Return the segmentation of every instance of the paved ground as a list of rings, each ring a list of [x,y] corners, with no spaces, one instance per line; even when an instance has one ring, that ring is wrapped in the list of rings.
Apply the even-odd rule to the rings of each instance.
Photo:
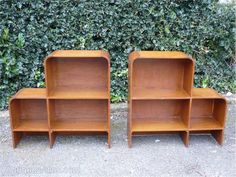
[[[215,177],[222,176],[227,177],[236,176],[236,142],[235,122],[236,114],[236,107],[232,103],[229,107],[228,119],[225,134],[225,142],[223,147],[219,146],[210,136],[203,135],[199,136],[195,135],[191,136],[190,147],[186,149],[178,135],[159,135],[147,137],[138,137],[134,138],[132,149],[128,149],[126,137],[126,125],[127,111],[126,104],[112,105],[112,148],[109,150],[105,144],[106,139],[103,137],[94,137],[62,136],[58,137],[53,149],[49,149],[47,138],[39,136],[23,138],[17,149],[12,150],[9,122],[9,116],[7,111],[0,113],[0,176],[72,176],[166,176],[191,176],[195,177],[200,176]]]

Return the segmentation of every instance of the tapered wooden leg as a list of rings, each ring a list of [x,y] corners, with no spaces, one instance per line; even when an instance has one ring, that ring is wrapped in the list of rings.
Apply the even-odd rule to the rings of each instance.
[[[22,137],[23,133],[21,132],[12,132],[12,138],[13,144],[13,148],[16,148],[20,141]]]
[[[56,138],[56,134],[52,132],[49,132],[49,136],[50,148],[52,148],[54,144]]]
[[[218,143],[219,145],[223,145],[224,137],[224,131],[222,130],[213,130],[215,131],[211,131],[212,136],[213,136]]]
[[[180,136],[185,146],[188,147],[189,145],[189,132],[187,131],[185,132],[180,132]]]
[[[107,140],[108,148],[111,148],[111,137],[109,132],[108,135],[108,139]]]

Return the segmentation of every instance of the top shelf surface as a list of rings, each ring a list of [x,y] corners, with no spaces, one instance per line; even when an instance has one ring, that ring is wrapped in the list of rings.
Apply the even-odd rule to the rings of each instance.
[[[104,90],[105,91],[99,90],[77,90],[79,91],[73,90],[68,90],[58,89],[54,91],[51,91],[49,98],[52,99],[109,99],[109,95],[108,91]]]
[[[192,91],[192,98],[195,99],[208,99],[215,98],[217,99],[224,98],[214,90],[210,88],[193,88]]]
[[[51,58],[107,58],[105,59],[109,60],[109,53],[102,50],[58,50],[51,53],[51,54],[46,57],[46,59]]]
[[[20,90],[12,97],[15,99],[46,99],[46,89],[44,88],[25,88]]]
[[[132,52],[129,56],[129,60],[131,61],[134,61],[136,59],[189,59],[193,61],[193,59],[189,56],[183,52],[175,51],[136,51]]]
[[[52,96],[48,97],[51,99],[109,99],[109,93],[106,91],[97,91],[93,90],[75,91],[69,90],[71,91],[60,90],[56,90],[58,91],[53,92]],[[20,90],[11,98],[16,99],[46,99],[46,89],[44,88],[25,88]]]
[[[140,89],[135,89],[134,91],[131,99],[134,100],[145,100],[162,99],[186,99],[190,98],[190,95],[184,90],[160,90],[150,89],[146,89],[138,90]]]

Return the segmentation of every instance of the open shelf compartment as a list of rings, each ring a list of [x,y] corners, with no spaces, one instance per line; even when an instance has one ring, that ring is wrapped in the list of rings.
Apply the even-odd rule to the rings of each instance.
[[[47,92],[49,98],[58,99],[109,99],[109,66],[110,66],[108,54],[101,51],[72,51],[58,51],[46,58],[45,63],[46,78]]]
[[[93,132],[108,132],[108,100],[79,100],[55,99],[51,99],[50,98],[49,103],[50,123],[52,131],[57,132]]]
[[[221,98],[198,98],[194,99],[193,97],[192,102],[191,118],[190,123],[190,130],[218,130],[224,129],[226,110],[226,103],[225,99]]]
[[[131,99],[137,100],[140,99],[145,99],[176,98],[185,98],[191,96],[191,91],[193,83],[194,63],[192,59],[185,55],[181,52],[133,52],[130,56],[130,75],[131,83],[130,81],[131,93]],[[168,58],[168,53],[170,54]]]
[[[132,101],[132,112],[131,129],[132,133],[139,132],[150,132],[171,131],[185,131],[188,129],[189,113],[190,100],[189,99],[177,100],[173,99],[175,100],[136,100]]]
[[[46,102],[45,93],[45,89],[25,89],[21,90],[11,99],[10,104],[11,121],[12,125],[13,131],[32,132],[43,132],[48,131],[47,107]]]

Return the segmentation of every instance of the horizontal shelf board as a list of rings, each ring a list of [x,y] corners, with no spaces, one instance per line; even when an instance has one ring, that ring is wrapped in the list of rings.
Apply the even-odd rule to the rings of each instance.
[[[195,99],[205,99],[210,98],[208,99],[215,98],[221,98],[223,97],[216,92],[216,91],[210,88],[193,88],[192,91],[192,98]]]
[[[224,128],[217,120],[212,117],[198,117],[196,118],[191,118],[190,123],[190,130],[211,130],[222,129]]]
[[[54,91],[50,93],[49,98],[52,99],[109,99],[109,93],[106,91],[75,91],[71,91],[57,90],[59,91]]]
[[[53,131],[83,131],[88,132],[86,131],[103,132],[108,131],[108,123],[104,121],[98,121],[86,120],[88,121],[82,120],[83,121],[75,120],[59,120],[52,122],[52,123],[51,127]]]
[[[150,119],[143,120],[143,117],[142,120],[138,119],[133,119],[132,122],[132,132],[147,132],[164,131],[183,131],[187,130],[187,127],[182,120],[175,118],[177,119],[164,119],[160,120]]]
[[[148,89],[144,89],[142,90],[134,90],[133,95],[131,99],[133,100],[137,100],[154,99],[190,99],[190,97],[185,90],[181,90],[177,91],[173,90],[162,90]]]
[[[53,58],[51,57],[58,58],[79,58],[77,59],[84,58],[104,58],[109,59],[109,53],[102,50],[59,50],[55,51],[48,56],[48,58]]]
[[[131,53],[129,58],[132,60],[137,59],[189,59],[190,57],[186,54],[182,52],[176,51],[135,51]]]
[[[31,119],[33,120],[22,120],[20,121],[18,126],[12,130],[15,131],[23,131],[27,132],[25,131],[34,132],[44,132],[49,130],[48,125],[48,124],[47,120],[33,119],[35,120]]]
[[[16,93],[16,96],[15,94],[14,98],[19,99],[46,99],[46,89],[44,88],[26,88],[22,89]]]

